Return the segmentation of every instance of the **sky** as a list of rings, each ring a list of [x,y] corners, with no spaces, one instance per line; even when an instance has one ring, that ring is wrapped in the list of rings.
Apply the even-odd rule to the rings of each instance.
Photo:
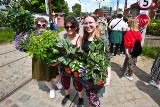
[[[117,0],[64,0],[67,1],[69,8],[70,11],[72,11],[72,6],[76,3],[77,3],[81,4],[82,10],[82,12],[93,12],[94,10],[99,8],[99,4],[100,2],[100,7],[105,6],[111,7],[115,10],[116,10],[117,2]],[[124,10],[124,6],[125,0],[119,0],[119,9],[120,7],[123,11]],[[128,5],[127,3],[128,6],[126,7],[130,7],[130,5],[137,2],[139,0],[128,0]],[[96,2],[97,1],[99,2]]]

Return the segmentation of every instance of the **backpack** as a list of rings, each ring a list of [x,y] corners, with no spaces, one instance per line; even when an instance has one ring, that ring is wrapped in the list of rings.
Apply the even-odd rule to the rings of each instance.
[[[136,57],[140,55],[141,55],[142,51],[142,48],[140,40],[137,38],[134,44],[134,47],[132,52],[131,53],[132,56]],[[134,37],[136,38],[134,34],[133,32]]]

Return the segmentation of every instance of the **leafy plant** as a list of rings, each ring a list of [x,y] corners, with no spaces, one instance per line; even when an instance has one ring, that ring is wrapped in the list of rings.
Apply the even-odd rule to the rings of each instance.
[[[28,31],[33,28],[34,18],[34,17],[30,11],[26,10],[21,6],[20,1],[20,0],[12,2],[11,3],[7,9],[7,13],[3,15],[6,19],[4,24],[3,22],[4,26],[11,28],[18,34],[23,32],[23,33]]]
[[[16,49],[20,51],[25,52],[27,51],[27,47],[29,43],[30,36],[30,32],[25,32],[27,33],[23,33],[16,35],[15,36],[15,41],[14,39],[15,47]]]
[[[108,54],[108,48],[106,46],[103,38],[97,38],[96,40],[95,38],[93,42],[92,40],[92,42],[89,46],[89,52],[84,54],[84,58],[85,58],[87,63],[86,64],[85,69],[86,67],[86,73],[81,74],[82,77],[93,78],[95,84],[97,84],[100,80],[104,80],[104,82],[107,75],[106,74],[106,70],[109,65],[109,62],[107,58]]]
[[[56,44],[59,41],[57,40],[58,34],[53,31],[43,30],[41,30],[40,33],[39,37],[38,35],[36,35],[33,31],[30,36],[30,40],[29,44],[27,48],[29,55],[36,58],[41,61],[47,64],[50,64],[54,62],[57,62],[57,58],[60,54],[60,51],[55,48]]]
[[[151,19],[150,22],[147,27],[147,34],[155,35],[156,36],[160,36],[160,19]]]

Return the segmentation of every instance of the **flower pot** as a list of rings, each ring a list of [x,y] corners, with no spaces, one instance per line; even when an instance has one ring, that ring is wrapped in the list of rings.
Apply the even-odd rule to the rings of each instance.
[[[102,85],[104,82],[104,80],[100,80],[97,84],[98,85]]]
[[[69,74],[71,74],[71,69],[69,67],[65,67],[65,72]]]
[[[75,78],[79,77],[79,72],[75,71],[76,72],[73,72],[74,77],[77,77]]]

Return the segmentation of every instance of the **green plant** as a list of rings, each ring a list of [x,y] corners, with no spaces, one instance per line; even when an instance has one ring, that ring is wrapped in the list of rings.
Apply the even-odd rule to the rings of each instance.
[[[150,22],[147,27],[147,34],[155,35],[156,36],[160,36],[160,19],[151,19]]]
[[[36,58],[41,61],[47,64],[50,64],[58,61],[55,59],[60,55],[60,51],[55,48],[56,44],[58,41],[57,42],[58,34],[56,32],[52,31],[45,30],[41,30],[40,33],[40,35],[36,35],[33,31],[30,36],[30,40],[29,44],[27,48],[29,55]]]
[[[153,47],[147,46],[143,46],[143,50],[142,55],[146,56],[147,57],[155,59],[155,58],[157,54],[160,49],[160,47]]]
[[[104,80],[104,82],[107,75],[106,74],[106,70],[109,65],[109,62],[107,58],[109,52],[108,51],[108,47],[106,46],[104,41],[106,41],[102,38],[98,38],[93,41],[92,42],[89,46],[89,52],[84,54],[84,59],[86,59],[86,63],[87,61],[85,68],[86,66],[86,73],[84,73],[83,72],[82,77],[93,78],[95,84],[97,84],[100,80]]]
[[[9,28],[1,28],[0,31],[0,43],[12,42],[14,39],[14,33],[13,29]]]
[[[6,26],[13,29],[17,34],[26,32],[32,29],[33,28],[34,18],[34,17],[31,12],[28,11],[23,8],[20,3],[20,0],[12,2],[11,3],[8,8],[7,11],[7,13],[5,15],[6,20],[5,21],[4,26]]]

